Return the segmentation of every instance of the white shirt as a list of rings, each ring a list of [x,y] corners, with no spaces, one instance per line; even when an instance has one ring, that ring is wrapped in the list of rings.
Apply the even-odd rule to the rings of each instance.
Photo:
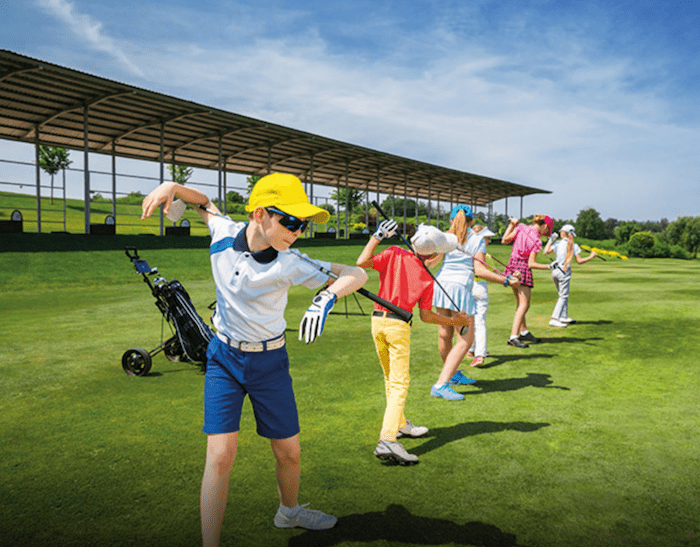
[[[560,239],[552,245],[552,249],[555,255],[555,260],[566,274],[571,271],[571,264],[569,264],[568,268],[564,270],[564,264],[566,260],[567,248],[568,241],[565,239]],[[581,250],[580,246],[574,242],[573,249],[573,255],[574,257],[580,254]]]
[[[245,235],[246,223],[238,223],[210,215],[209,228],[212,237],[210,256],[216,289],[217,303],[213,323],[217,331],[235,341],[257,342],[275,338],[284,333],[286,326],[284,314],[288,298],[288,291],[291,286],[302,285],[310,289],[318,288],[328,280],[329,276],[289,251],[278,252],[271,248],[254,254],[249,250]],[[310,259],[330,271],[331,263]]]

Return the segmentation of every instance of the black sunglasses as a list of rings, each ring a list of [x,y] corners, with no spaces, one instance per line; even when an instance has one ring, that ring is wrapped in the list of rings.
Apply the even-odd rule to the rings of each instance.
[[[302,232],[304,232],[310,221],[308,220],[302,220],[295,217],[277,209],[273,207],[266,207],[265,210],[269,213],[274,213],[280,215],[279,223],[285,228],[292,232],[299,230]]]

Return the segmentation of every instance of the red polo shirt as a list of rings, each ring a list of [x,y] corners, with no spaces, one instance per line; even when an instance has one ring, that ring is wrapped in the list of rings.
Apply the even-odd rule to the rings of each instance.
[[[393,245],[373,257],[372,268],[378,271],[380,276],[380,283],[379,296],[407,311],[411,312],[417,302],[420,309],[432,309],[434,283],[432,278],[418,258],[411,252]],[[375,302],[375,309],[383,311],[390,311]]]

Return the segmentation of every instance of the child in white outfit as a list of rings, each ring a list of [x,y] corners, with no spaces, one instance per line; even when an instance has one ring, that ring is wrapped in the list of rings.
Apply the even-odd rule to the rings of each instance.
[[[572,274],[571,265],[572,259],[575,257],[578,264],[582,264],[591,260],[597,256],[593,251],[586,259],[580,256],[581,249],[579,245],[574,243],[575,232],[573,225],[567,224],[560,229],[561,240],[556,241],[557,237],[556,233],[551,236],[544,250],[544,254],[554,253],[555,257],[554,262],[560,266],[552,269],[552,278],[558,293],[558,299],[552,313],[552,317],[549,326],[563,328],[575,321],[568,316],[568,303],[570,291],[570,282]]]

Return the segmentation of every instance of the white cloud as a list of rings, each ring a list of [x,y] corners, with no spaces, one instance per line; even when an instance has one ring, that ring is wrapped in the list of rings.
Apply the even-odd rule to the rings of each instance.
[[[145,74],[129,59],[117,42],[103,31],[103,24],[90,16],[77,11],[74,4],[66,0],[36,0],[39,5],[67,25],[74,34],[84,41],[93,49],[107,54],[113,57],[132,73],[141,76]]]

